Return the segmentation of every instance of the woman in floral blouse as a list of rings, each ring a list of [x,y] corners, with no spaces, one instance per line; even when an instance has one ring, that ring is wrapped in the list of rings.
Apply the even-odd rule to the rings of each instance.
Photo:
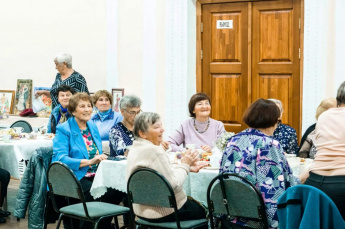
[[[297,135],[295,129],[287,125],[281,123],[282,116],[283,112],[283,107],[281,101],[276,99],[267,99],[272,101],[277,105],[280,110],[280,114],[279,121],[275,130],[273,134],[273,138],[277,140],[281,145],[285,153],[290,154],[296,154],[299,152],[299,148],[297,139]]]
[[[297,179],[293,177],[292,172],[284,155],[284,151],[280,143],[272,138],[273,133],[277,126],[277,123],[280,116],[280,111],[273,101],[259,99],[248,108],[244,115],[243,120],[250,128],[247,129],[233,136],[229,141],[223,155],[221,165],[220,172],[226,172],[235,173],[249,180],[262,194],[266,207],[266,214],[270,228],[278,228],[278,219],[276,214],[278,198],[282,195],[287,188],[298,183]],[[231,222],[238,224],[255,228],[259,224],[257,221],[241,218],[235,218]]]

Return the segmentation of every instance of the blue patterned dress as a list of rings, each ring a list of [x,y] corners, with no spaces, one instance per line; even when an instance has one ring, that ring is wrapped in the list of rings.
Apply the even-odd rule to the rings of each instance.
[[[298,142],[297,139],[297,135],[295,129],[287,125],[282,124],[278,124],[278,125],[273,134],[273,138],[277,140],[281,145],[285,153],[290,154],[298,154],[299,150]]]
[[[249,128],[235,135],[230,139],[224,152],[221,163],[220,172],[227,172],[234,173],[246,178],[254,185],[255,185],[262,194],[266,207],[266,214],[270,228],[278,228],[278,220],[276,212],[277,208],[277,200],[284,192],[288,187],[293,186],[300,182],[292,175],[292,171],[289,166],[283,151],[279,142],[257,130],[258,129]],[[240,218],[235,218],[232,222],[239,224],[249,226],[254,228],[258,226],[258,222],[251,220]]]
[[[122,122],[118,122],[115,126],[110,129],[109,134],[109,136],[110,156],[114,157],[120,155],[124,155],[125,152],[128,146],[130,146],[133,144],[134,138],[133,132],[129,130],[124,126]]]

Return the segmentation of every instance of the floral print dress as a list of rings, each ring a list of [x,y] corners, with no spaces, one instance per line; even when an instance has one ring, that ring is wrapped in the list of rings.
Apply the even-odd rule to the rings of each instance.
[[[296,154],[299,152],[299,148],[297,139],[297,135],[295,129],[287,125],[282,124],[278,124],[278,125],[273,134],[273,138],[277,140],[281,145],[285,153],[286,152],[288,154]]]
[[[81,130],[82,137],[85,143],[88,152],[89,158],[90,159],[92,159],[96,156],[94,155],[99,155],[99,152],[97,147],[93,140],[92,136],[87,126],[86,130]],[[86,177],[94,177],[97,169],[97,164],[90,166],[85,176]]]
[[[122,122],[118,122],[115,126],[110,129],[109,136],[110,156],[115,157],[119,155],[124,155],[125,151],[126,151],[127,147],[132,145],[134,140],[134,136],[133,132],[129,130],[124,126]]]
[[[270,228],[278,228],[278,220],[276,212],[277,208],[277,200],[284,192],[289,187],[298,184],[299,182],[297,178],[293,177],[292,172],[284,155],[284,151],[278,141],[264,134],[257,129],[249,128],[235,135],[230,139],[224,152],[221,163],[220,172],[228,172],[237,174],[249,180],[262,194],[266,208],[266,214]],[[260,225],[257,221],[240,218],[236,218],[231,222],[238,224],[256,228]]]

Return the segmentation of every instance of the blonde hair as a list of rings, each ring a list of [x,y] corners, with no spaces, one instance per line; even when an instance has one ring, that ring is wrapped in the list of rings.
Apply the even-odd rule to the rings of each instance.
[[[316,111],[316,120],[318,120],[318,118],[322,113],[331,108],[333,108],[337,107],[337,100],[334,98],[329,98],[322,100]]]

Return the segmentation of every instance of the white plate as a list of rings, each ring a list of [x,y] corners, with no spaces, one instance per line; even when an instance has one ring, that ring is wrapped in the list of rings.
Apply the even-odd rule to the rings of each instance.
[[[55,138],[44,137],[45,140],[53,140]]]
[[[218,170],[221,168],[217,167],[205,167],[202,169],[211,170]]]

